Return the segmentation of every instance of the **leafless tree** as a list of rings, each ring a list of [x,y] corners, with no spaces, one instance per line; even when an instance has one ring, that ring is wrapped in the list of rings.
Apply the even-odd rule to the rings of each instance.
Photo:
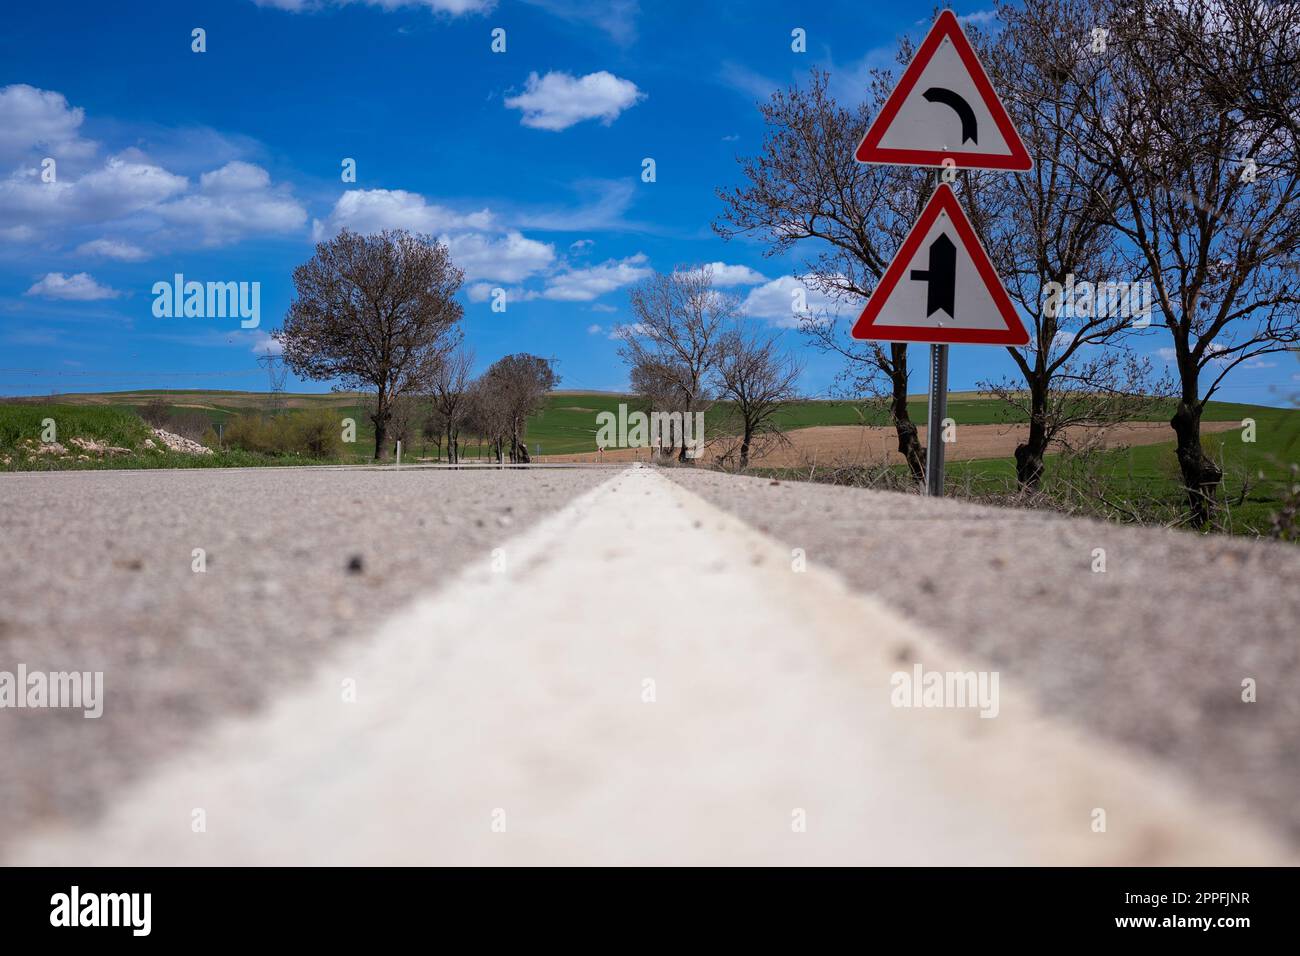
[[[543,407],[547,395],[561,380],[548,359],[525,353],[504,356],[493,364],[483,376],[481,398],[496,440],[498,460],[502,459],[502,445],[507,449],[512,462],[529,462],[530,458],[525,441],[528,418]]]
[[[1093,0],[1028,0],[1022,5],[998,4],[1002,29],[988,38],[970,30],[1002,99],[1036,164],[1031,172],[1013,175],[1002,173],[967,174],[963,199],[1020,314],[1028,318],[1033,337],[1027,348],[1008,348],[1021,378],[984,379],[979,386],[1021,412],[1030,424],[1027,438],[1015,450],[1017,480],[1025,488],[1038,487],[1048,447],[1074,425],[1101,425],[1129,418],[1151,406],[1151,393],[1161,389],[1152,379],[1150,359],[1136,355],[1128,345],[1138,328],[1150,323],[1150,299],[1141,295],[1140,277],[1128,274],[1102,201],[1117,188],[1111,171],[1057,131],[1089,118],[1089,92],[1102,61],[1076,54],[1092,42]],[[1065,50],[1076,53],[1074,70],[1061,69]],[[1044,34],[1043,24],[1057,24],[1056,34]]]
[[[708,378],[718,362],[718,346],[727,326],[741,315],[739,299],[714,289],[711,267],[682,267],[669,273],[657,273],[630,290],[630,304],[636,323],[625,329],[620,354],[640,381],[652,380],[671,410],[680,410],[684,416],[706,410],[710,402]],[[687,459],[687,448],[684,440],[678,457],[681,462]]]
[[[631,390],[645,406],[645,413],[682,413],[686,410],[683,394],[675,384],[688,376],[681,370],[672,366],[676,363],[663,361],[657,354],[643,349],[634,359],[629,375]],[[669,453],[676,447],[676,439],[686,440],[684,434],[678,435],[670,428],[664,428],[651,437],[658,442],[655,454],[662,454],[664,450],[663,442],[667,438]]]
[[[428,400],[426,396],[410,393],[396,396],[391,402],[387,436],[390,441],[402,443],[403,448],[409,453],[421,429],[420,419],[422,411],[427,408]],[[373,420],[375,412],[373,400],[369,406]]]
[[[474,353],[461,345],[449,353],[433,374],[431,388],[433,405],[446,435],[449,463],[456,463],[459,459],[459,433],[468,412],[469,401],[468,392],[474,360]]]
[[[1117,187],[1100,197],[1136,269],[1148,273],[1171,345],[1178,378],[1178,401],[1171,423],[1177,439],[1177,454],[1194,524],[1203,525],[1212,517],[1223,475],[1219,467],[1202,449],[1200,423],[1204,407],[1233,369],[1269,353],[1295,348],[1300,338],[1297,321],[1300,287],[1296,258],[1300,245],[1300,159],[1296,150],[1300,121],[1300,17],[1294,4],[1233,0],[1098,0],[1092,23],[1109,31],[1095,82],[1088,87],[1088,108],[1074,124],[1063,124],[1056,134],[1070,137],[1091,163],[1106,167]],[[1083,60],[1075,25],[1038,21],[1042,35],[1059,37],[1062,69],[1078,72]]]
[[[786,253],[797,244],[816,253],[805,264],[805,283],[856,308],[870,295],[934,186],[931,172],[855,162],[858,143],[892,88],[893,78],[887,71],[873,70],[866,100],[854,109],[838,105],[828,90],[828,73],[814,69],[806,87],[778,91],[760,108],[768,131],[760,154],[740,161],[746,185],[718,191],[725,210],[713,228],[723,239],[752,234],[769,243],[768,254]],[[860,342],[848,338],[843,322],[834,316],[819,314],[807,316],[801,324],[817,348],[840,356],[846,362],[840,385],[855,396],[884,395],[898,438],[898,448],[916,478],[924,476],[925,455],[908,412],[908,357],[905,343]],[[905,42],[899,59],[906,61],[912,49]]]
[[[720,395],[731,402],[740,430],[739,467],[748,468],[752,445],[759,436],[780,434],[775,415],[786,404],[798,397],[797,384],[802,368],[788,353],[782,351],[778,335],[738,323],[721,339],[716,375]]]
[[[469,432],[488,442],[490,452],[499,462],[503,462],[504,436],[509,432],[509,415],[502,390],[488,381],[485,375],[470,384],[468,391],[468,403],[464,430]]]
[[[452,262],[445,247],[428,238],[399,230],[364,236],[346,230],[330,240],[317,245],[314,257],[294,270],[295,295],[284,324],[274,335],[284,348],[284,361],[295,373],[318,380],[337,379],[336,389],[374,390],[375,459],[388,455],[387,434],[396,397],[426,388],[449,346],[449,332],[462,315],[462,308],[454,299],[464,275]]]
[[[430,409],[424,418],[421,428],[421,435],[426,444],[431,440],[435,445],[435,458],[440,460],[442,451],[442,440],[445,433],[445,429],[443,415],[435,408]],[[468,398],[465,403],[468,405]]]

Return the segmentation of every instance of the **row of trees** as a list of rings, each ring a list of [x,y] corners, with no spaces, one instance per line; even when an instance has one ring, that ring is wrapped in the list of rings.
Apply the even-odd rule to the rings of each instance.
[[[458,325],[463,311],[454,298],[464,279],[443,244],[401,230],[364,235],[346,231],[318,245],[312,258],[293,272],[296,295],[282,329],[275,333],[287,366],[300,376],[337,381],[339,386],[371,393],[376,459],[386,458],[395,440],[411,441],[418,433],[445,446],[449,462],[460,461],[467,436],[487,440],[497,461],[528,462],[525,425],[560,379],[549,360],[523,352],[501,358],[475,380],[473,354],[465,347]],[[630,303],[637,320],[620,350],[630,366],[634,389],[646,398],[651,410],[690,414],[707,409],[717,395],[727,399],[737,421],[740,466],[747,465],[756,440],[776,433],[775,410],[795,397],[799,366],[779,349],[778,339],[742,323],[739,299],[716,290],[708,267],[656,275],[633,290]],[[681,457],[688,451],[682,435]]]
[[[625,328],[620,354],[629,367],[631,386],[652,411],[690,415],[706,411],[718,398],[726,401],[731,419],[721,424],[724,434],[737,436],[735,452],[740,467],[747,467],[756,443],[781,438],[775,412],[796,397],[801,366],[781,348],[779,335],[763,331],[743,319],[740,299],[715,288],[711,267],[683,267],[672,272],[653,275],[630,291],[630,305],[636,323]],[[678,455],[684,462],[688,449],[683,436]]]
[[[477,380],[472,379],[473,356],[464,346],[458,324],[464,312],[455,299],[464,275],[451,260],[446,247],[426,237],[395,229],[365,236],[347,230],[317,246],[313,257],[292,273],[296,294],[283,327],[273,335],[282,346],[285,364],[298,375],[318,380],[337,380],[339,388],[371,392],[376,459],[387,458],[394,440],[409,437],[416,423],[430,424],[446,439],[450,460],[457,461],[463,448],[462,433],[488,439],[498,460],[529,461],[524,435],[526,422],[560,380],[548,360],[529,354],[509,355],[497,361]]]
[[[526,353],[509,355],[497,361],[478,379],[471,378],[474,355],[461,347],[454,352],[434,379],[430,405],[423,423],[424,436],[437,440],[440,447],[445,438],[447,459],[453,464],[461,460],[468,435],[487,440],[497,461],[528,462],[530,457],[525,440],[527,419],[542,407],[546,396],[560,381],[549,360]]]
[[[1027,0],[996,4],[1001,30],[971,35],[1036,162],[1033,171],[1020,175],[962,173],[962,200],[1034,334],[1029,347],[1009,349],[1019,377],[982,383],[986,390],[1023,409],[1031,425],[1016,453],[1018,478],[1028,488],[1039,484],[1046,448],[1071,424],[1107,422],[1130,416],[1149,396],[1168,391],[1176,401],[1171,423],[1193,520],[1201,525],[1211,516],[1223,473],[1201,448],[1200,421],[1204,408],[1233,368],[1300,343],[1300,271],[1295,265],[1300,246],[1300,17],[1294,4],[1234,0]],[[869,296],[933,187],[931,172],[855,163],[854,149],[894,84],[890,71],[875,70],[863,103],[847,107],[834,101],[825,72],[814,71],[806,85],[777,92],[761,108],[768,132],[760,154],[741,161],[745,184],[719,193],[725,208],[714,229],[725,238],[749,234],[765,241],[771,254],[806,248],[805,282],[856,307]],[[898,447],[917,477],[924,473],[925,455],[907,411],[908,353],[903,344],[853,342],[835,316],[822,315],[803,323],[814,345],[845,359],[839,385],[848,395],[878,394],[897,431]],[[1053,283],[1067,284],[1071,276],[1091,282],[1149,282],[1154,290],[1153,331],[1163,336],[1173,357],[1171,381],[1166,385],[1132,346],[1144,323],[1126,315],[1071,314],[1046,306]],[[898,61],[907,63],[913,50],[905,43]]]

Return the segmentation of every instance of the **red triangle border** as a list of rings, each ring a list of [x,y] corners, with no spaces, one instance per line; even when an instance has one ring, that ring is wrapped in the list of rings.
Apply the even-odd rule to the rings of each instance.
[[[923,166],[943,166],[946,159],[951,159],[957,168],[976,168],[1026,172],[1033,168],[1033,161],[954,13],[944,9],[920,46],[878,115],[872,122],[855,153],[856,160],[863,163]],[[945,37],[951,40],[1005,141],[1011,149],[1010,154],[994,154],[968,151],[922,150],[885,148],[878,145]]]
[[[851,338],[939,344],[973,344],[1023,346],[1029,343],[1030,337],[986,252],[950,186],[942,183],[933,194],[871,294],[863,311],[851,330]],[[886,325],[876,325],[876,320],[894,291],[928,232],[943,211],[948,214],[958,238],[965,248],[1006,324],[1006,329],[972,329]]]

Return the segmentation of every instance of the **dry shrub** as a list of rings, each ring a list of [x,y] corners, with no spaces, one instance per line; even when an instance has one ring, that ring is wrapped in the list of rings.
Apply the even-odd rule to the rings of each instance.
[[[335,412],[323,408],[297,411],[274,416],[266,416],[256,413],[238,415],[231,419],[224,431],[224,441],[227,446],[261,454],[289,455],[326,460],[337,458],[342,454],[341,422]]]

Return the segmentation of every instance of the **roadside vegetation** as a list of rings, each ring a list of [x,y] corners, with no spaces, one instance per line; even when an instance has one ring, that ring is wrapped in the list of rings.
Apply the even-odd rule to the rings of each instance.
[[[373,435],[362,396],[336,393],[278,396],[287,407],[271,413],[272,396],[262,393],[134,392],[59,396],[57,401],[11,400],[0,403],[0,470],[283,466],[309,464],[363,464],[372,460]],[[1020,485],[1013,457],[948,462],[947,494],[981,502],[1046,508],[1123,522],[1185,526],[1190,522],[1173,440],[1130,448],[1050,450],[1040,486],[1030,493]],[[1204,436],[1205,451],[1223,472],[1222,507],[1210,527],[1220,531],[1296,539],[1300,487],[1300,410],[1210,401],[1202,420],[1239,423],[1253,419],[1255,442],[1247,442],[1240,427]],[[531,456],[594,453],[597,413],[645,407],[638,395],[548,392],[524,418],[520,440]],[[905,463],[880,460],[808,461],[798,467],[770,468],[757,456],[746,471],[783,480],[804,480],[914,493],[919,490]],[[772,419],[785,435],[817,426],[889,426],[888,411],[872,401],[795,400],[781,406]],[[397,415],[406,460],[449,460],[445,423],[432,395],[415,401],[417,415]],[[976,393],[955,393],[948,412],[962,425],[1026,424],[1024,410]],[[460,461],[490,463],[498,459],[497,440],[476,432],[473,418],[458,416],[453,431]],[[706,428],[713,441],[735,442],[736,411],[720,399],[706,411]],[[156,441],[147,448],[153,427],[161,427],[212,448],[211,456],[171,452]],[[46,420],[54,420],[62,453],[39,452]],[[1174,401],[1153,402],[1137,420],[1167,422]],[[95,454],[76,448],[73,438],[127,451]],[[913,396],[907,400],[912,419],[925,420],[925,399]],[[357,423],[355,443],[341,441],[344,419]],[[501,457],[509,459],[509,438],[501,438]]]
[[[281,458],[234,449],[215,449],[211,455],[173,451],[156,437],[149,423],[134,408],[102,407],[74,404],[13,402],[0,404],[0,471],[30,471],[215,467],[242,467],[281,463]]]
[[[945,495],[991,505],[1037,508],[1125,523],[1185,528],[1193,526],[1173,441],[1112,449],[1082,447],[1056,451],[1044,456],[1045,472],[1039,485],[1027,490],[1019,480],[1014,457],[948,462],[945,473]],[[1205,452],[1223,472],[1221,506],[1203,530],[1297,541],[1300,536],[1300,411],[1262,406],[1209,403],[1204,421],[1256,421],[1255,442],[1243,442],[1241,429],[1204,435]],[[909,493],[920,493],[904,465],[881,462],[841,461],[810,461],[800,467],[754,469],[752,473],[780,480],[799,480]],[[998,402],[982,402],[987,413],[999,415]],[[962,423],[974,424],[974,416]]]
[[[1016,372],[980,388],[1026,414],[1030,426],[1015,455],[1017,493],[1032,497],[1044,482],[1055,438],[1071,426],[1113,423],[1148,415],[1152,396],[1164,399],[1190,524],[1215,527],[1215,509],[1232,506],[1233,492],[1201,426],[1227,375],[1300,347],[1300,156],[1300,68],[1294,7],[1241,0],[1139,3],[1116,0],[1026,0],[996,4],[996,24],[966,26],[1035,160],[1033,171],[1019,175],[963,171],[953,184],[1032,334],[1028,347],[1007,349]],[[934,187],[933,170],[855,162],[855,149],[914,51],[904,42],[896,69],[872,68],[861,102],[837,102],[829,75],[818,69],[758,105],[767,132],[757,150],[739,159],[741,182],[717,191],[723,208],[713,226],[720,237],[758,240],[772,253],[801,256],[800,283],[856,312],[868,298]],[[914,409],[907,398],[909,353],[904,344],[851,340],[845,323],[830,310],[795,315],[812,346],[843,361],[838,384],[846,395],[877,395],[915,481],[926,472]],[[1141,316],[1059,297],[1077,279],[1089,289],[1115,286],[1151,290]],[[1156,368],[1138,342],[1161,345],[1168,372]]]

